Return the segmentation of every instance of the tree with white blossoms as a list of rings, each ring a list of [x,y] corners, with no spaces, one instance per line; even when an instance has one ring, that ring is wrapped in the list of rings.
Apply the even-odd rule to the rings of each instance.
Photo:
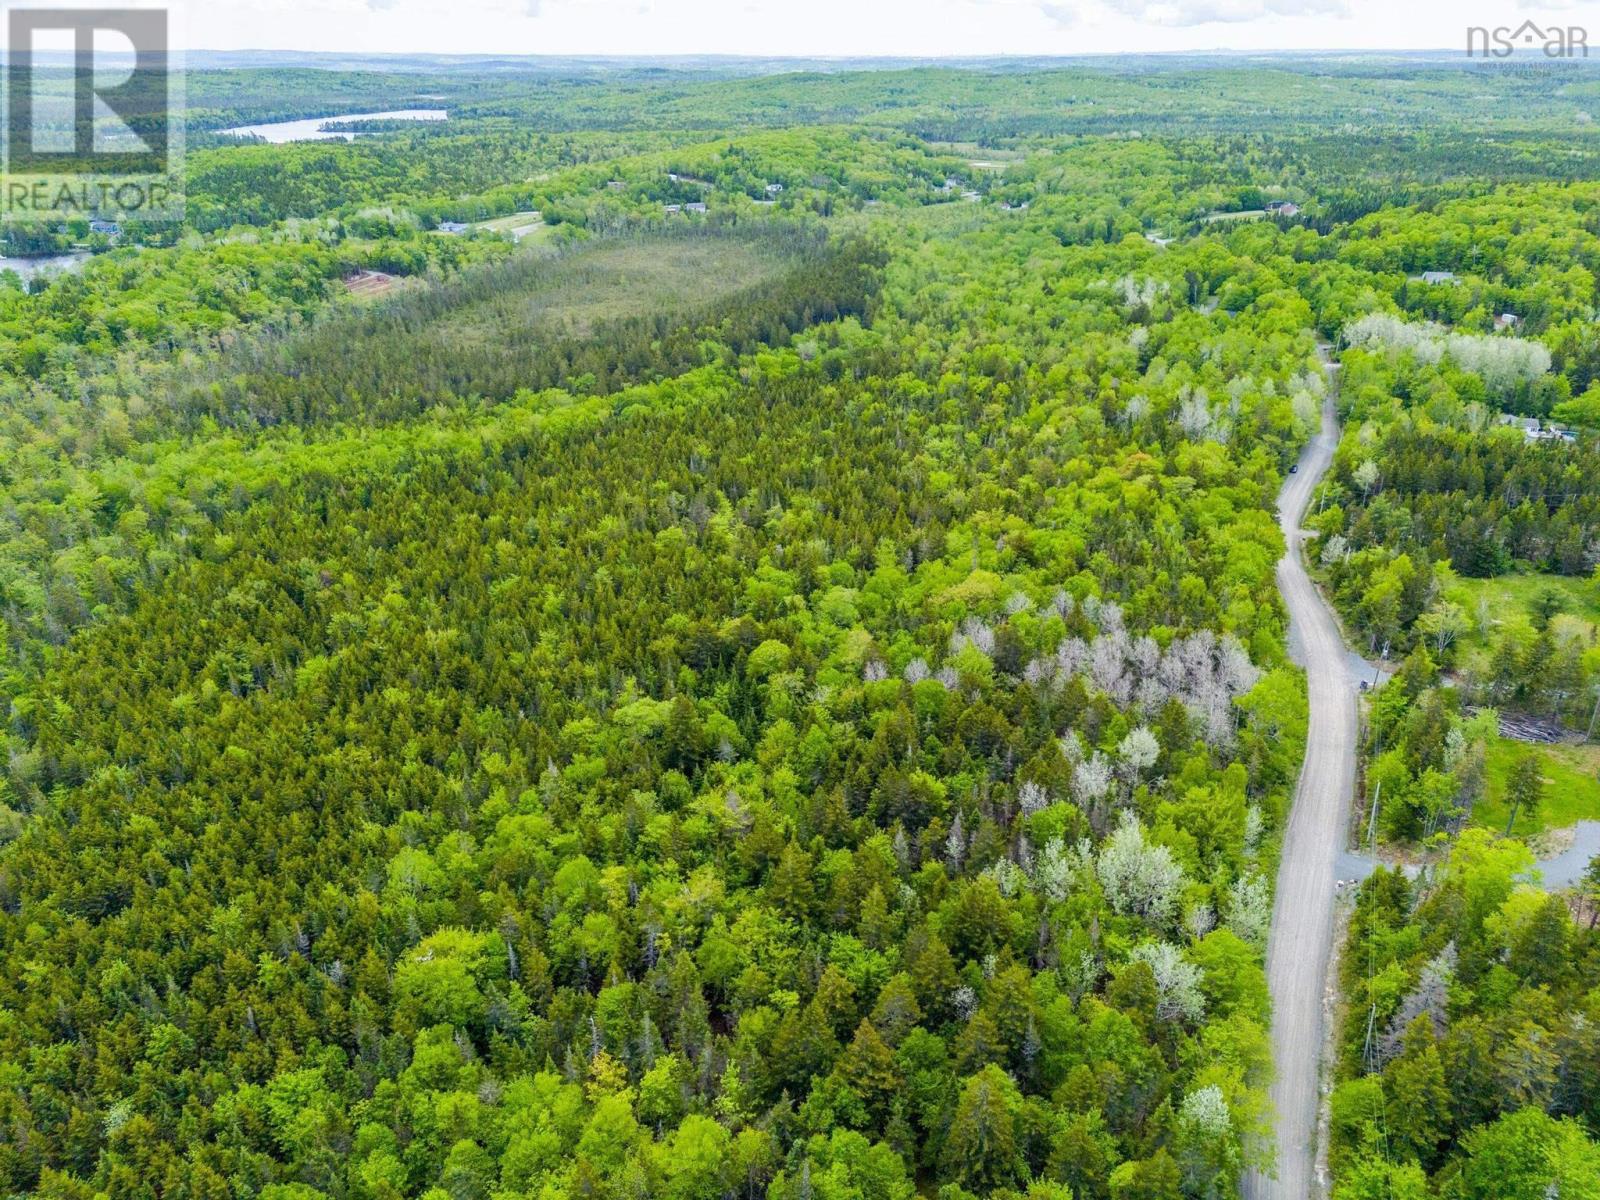
[[[952,873],[959,873],[967,849],[967,839],[962,814],[957,810],[946,840],[946,861]]]
[[[1196,903],[1186,908],[1183,921],[1185,930],[1193,941],[1197,941],[1206,936],[1215,927],[1216,915],[1211,905],[1204,903]]]
[[[1138,915],[1157,928],[1165,928],[1172,922],[1185,881],[1183,871],[1167,847],[1147,844],[1143,827],[1132,813],[1124,812],[1119,826],[1106,841],[1096,860],[1096,873],[1114,911],[1121,915]]]
[[[1021,814],[1026,817],[1035,815],[1051,805],[1050,793],[1042,786],[1035,781],[1026,781],[1018,790],[1018,804]]]
[[[1412,1024],[1419,1016],[1428,1015],[1436,1038],[1442,1038],[1446,1030],[1449,986],[1454,980],[1458,957],[1456,945],[1453,940],[1422,968],[1417,985],[1403,998],[1386,1031],[1377,1041],[1377,1065],[1381,1068],[1398,1055],[1404,1047],[1406,1035]]]
[[[1090,649],[1090,674],[1095,685],[1120,707],[1131,701],[1133,684],[1127,670],[1127,661],[1132,644],[1125,631],[1119,629],[1096,637]]]
[[[1054,904],[1065,901],[1071,892],[1082,861],[1082,856],[1076,854],[1066,846],[1064,839],[1056,837],[1049,840],[1037,856],[1033,872],[1034,888]]]
[[[1090,809],[1108,793],[1113,776],[1111,761],[1097,749],[1088,759],[1078,762],[1073,771],[1072,785],[1075,798],[1084,809]]]
[[[1225,1096],[1220,1087],[1212,1084],[1187,1093],[1180,1108],[1179,1120],[1186,1130],[1205,1140],[1220,1139],[1228,1136],[1232,1127],[1232,1116]]]
[[[904,680],[911,685],[915,685],[929,678],[930,674],[929,666],[925,659],[918,657],[911,660],[904,669],[903,674]]]
[[[1164,941],[1149,941],[1137,946],[1130,956],[1133,961],[1145,963],[1154,975],[1158,995],[1157,1016],[1163,1020],[1181,1020],[1194,1023],[1203,1018],[1205,1005],[1200,986],[1205,974],[1200,968],[1186,960],[1176,946]]]
[[[1204,439],[1212,423],[1212,414],[1207,393],[1204,388],[1195,388],[1185,385],[1179,395],[1178,425],[1186,437],[1194,441]]]
[[[1478,375],[1493,394],[1504,395],[1523,382],[1531,381],[1551,370],[1552,354],[1541,342],[1516,338],[1463,333],[1432,322],[1408,322],[1390,314],[1370,313],[1347,325],[1343,333],[1348,345],[1380,348],[1391,352],[1408,354],[1425,363],[1434,364],[1447,356],[1463,370]]]
[[[1235,879],[1229,890],[1227,910],[1227,927],[1244,941],[1259,945],[1265,942],[1270,925],[1272,906],[1267,880],[1258,872]]]
[[[1251,803],[1245,812],[1244,845],[1245,853],[1252,856],[1257,852],[1265,825],[1265,819],[1263,811],[1258,803]]]
[[[1206,1084],[1187,1093],[1179,1107],[1178,1120],[1177,1156],[1182,1176],[1183,1194],[1187,1196],[1217,1196],[1233,1193],[1234,1187],[1230,1181],[1238,1178],[1239,1166],[1232,1116],[1226,1095],[1217,1084]]]
[[[1153,767],[1160,757],[1161,747],[1155,735],[1146,727],[1141,725],[1130,731],[1119,744],[1117,753],[1122,764],[1134,778]]]
[[[1379,468],[1374,460],[1367,459],[1357,466],[1351,475],[1352,480],[1362,491],[1364,496],[1369,496],[1379,479]]]
[[[949,648],[952,654],[959,653],[968,643],[987,656],[992,656],[995,648],[995,632],[993,628],[978,617],[969,617],[958,630],[952,633]]]
[[[1168,293],[1169,286],[1166,282],[1151,277],[1139,278],[1130,275],[1118,279],[1112,287],[1121,298],[1125,306],[1131,309],[1142,305],[1146,307],[1153,305],[1156,300]]]

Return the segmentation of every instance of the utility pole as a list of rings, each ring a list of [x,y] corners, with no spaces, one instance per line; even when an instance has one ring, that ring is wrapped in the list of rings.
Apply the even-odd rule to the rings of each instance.
[[[1371,810],[1369,817],[1368,842],[1369,846],[1369,852],[1375,852],[1375,838],[1376,824],[1381,796],[1381,780],[1379,780],[1374,789]]]
[[[1588,741],[1595,741],[1597,726],[1600,726],[1600,685],[1597,685],[1596,702],[1593,714],[1590,721],[1586,739]]]

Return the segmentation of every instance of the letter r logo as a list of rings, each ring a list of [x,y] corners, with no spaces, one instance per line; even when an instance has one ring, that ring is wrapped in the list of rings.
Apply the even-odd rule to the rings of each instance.
[[[53,175],[91,173],[164,173],[168,165],[170,125],[168,15],[164,9],[92,8],[11,8],[8,12],[9,55],[7,64],[6,165],[9,172],[47,171]],[[59,64],[43,55],[46,44],[63,48]],[[107,44],[120,43],[120,53]]]

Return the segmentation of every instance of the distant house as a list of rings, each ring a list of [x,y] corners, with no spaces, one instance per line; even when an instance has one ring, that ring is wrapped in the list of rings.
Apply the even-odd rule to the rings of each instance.
[[[676,214],[682,212],[682,206],[678,204],[664,204],[664,212],[668,214]]]
[[[1501,313],[1494,317],[1494,328],[1498,331],[1512,329],[1520,325],[1521,319],[1518,315],[1510,313]]]
[[[89,227],[90,233],[103,235],[114,238],[120,236],[120,226],[117,222],[98,219],[90,220]]]
[[[1519,429],[1527,442],[1562,442],[1571,443],[1576,441],[1576,435],[1566,428],[1553,424],[1544,427],[1539,419],[1508,414],[1501,414],[1498,419],[1500,424]]]
[[[765,190],[768,195],[776,195],[780,193],[784,190],[784,185],[780,183],[769,183],[765,185]]]
[[[1270,201],[1266,206],[1266,211],[1271,214],[1287,217],[1293,217],[1299,214],[1301,210],[1296,202],[1285,200]]]
[[[624,181],[620,180],[608,180],[606,186],[609,190],[616,191],[624,190],[626,185]]]
[[[1540,421],[1536,418],[1502,413],[1498,419],[1500,424],[1518,428],[1523,431],[1525,435],[1531,437],[1537,434],[1541,428]]]
[[[708,207],[706,203],[702,202],[689,202],[684,207],[687,212],[704,214],[708,211]]]
[[[460,234],[466,232],[469,227],[466,223],[451,221],[441,221],[438,226],[438,230],[443,233],[450,234]]]
[[[982,199],[980,192],[972,190],[962,192],[962,200],[969,202],[976,202]]]
[[[1460,282],[1458,277],[1453,272],[1445,271],[1424,271],[1420,277],[1421,281],[1428,284],[1455,284]]]

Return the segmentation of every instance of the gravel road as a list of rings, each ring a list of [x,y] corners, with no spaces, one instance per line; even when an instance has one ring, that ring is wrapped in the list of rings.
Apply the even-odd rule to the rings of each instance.
[[[1321,431],[1307,446],[1296,473],[1289,475],[1279,497],[1280,523],[1290,550],[1278,565],[1278,583],[1291,617],[1290,651],[1307,672],[1310,710],[1306,754],[1284,837],[1267,958],[1267,973],[1273,1008],[1271,1040],[1276,1075],[1270,1094],[1276,1114],[1276,1171],[1273,1177],[1253,1173],[1244,1180],[1247,1200],[1314,1200],[1327,1190],[1316,1174],[1314,1138],[1319,1108],[1320,1063],[1324,1041],[1324,1001],[1333,929],[1335,861],[1345,842],[1355,775],[1357,744],[1356,694],[1338,624],[1303,567],[1299,528],[1313,493],[1329,464],[1339,436],[1333,387],[1323,408]],[[1337,383],[1337,368],[1329,368],[1330,382]]]

